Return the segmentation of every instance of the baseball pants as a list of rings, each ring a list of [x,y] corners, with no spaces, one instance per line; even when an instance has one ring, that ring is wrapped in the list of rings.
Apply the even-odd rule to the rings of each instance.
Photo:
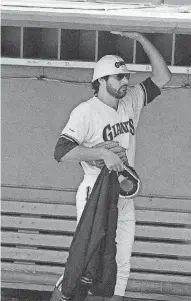
[[[117,269],[117,278],[114,295],[119,296],[124,296],[130,272],[130,262],[135,232],[135,222],[134,203],[132,199],[127,199],[121,196],[118,201],[118,218],[116,235],[117,251],[116,255]],[[79,221],[85,206],[87,198],[87,188],[90,187],[90,192],[96,180],[95,176],[84,177],[83,181],[80,185],[76,197],[77,218],[77,222]]]

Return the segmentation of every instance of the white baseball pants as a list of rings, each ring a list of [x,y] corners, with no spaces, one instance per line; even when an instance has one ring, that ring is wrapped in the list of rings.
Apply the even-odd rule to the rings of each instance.
[[[114,295],[120,296],[124,296],[130,272],[130,262],[135,232],[135,221],[134,204],[132,199],[126,199],[123,197],[118,199],[118,219],[116,236],[117,250],[116,256],[117,268],[117,278]],[[83,181],[80,185],[76,196],[77,218],[78,222],[80,218],[85,206],[87,198],[87,187],[91,187],[91,191],[96,180],[96,176],[88,176],[90,175],[86,176]]]

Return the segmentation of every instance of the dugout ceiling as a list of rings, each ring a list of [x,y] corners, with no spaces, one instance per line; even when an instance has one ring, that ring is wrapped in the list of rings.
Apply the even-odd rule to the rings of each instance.
[[[49,0],[30,1],[18,0],[3,0],[1,5],[2,15],[1,21],[2,27],[1,33],[2,37],[1,51],[3,65],[48,66],[54,67],[93,68],[96,61],[105,54],[118,54],[124,58],[130,70],[135,71],[151,71],[149,61],[140,44],[124,38],[110,34],[111,30],[121,30],[138,31],[146,34],[151,41],[159,50],[170,67],[173,73],[191,74],[191,5],[173,5],[167,4],[155,5],[156,1],[145,3],[122,2],[94,1],[93,2]]]
[[[3,0],[1,5],[2,7],[2,25],[22,26],[41,27],[46,27],[57,28],[62,27],[74,29],[105,30],[133,30],[145,32],[176,33],[180,33],[189,34],[191,31],[191,6],[187,5],[183,5],[184,2],[178,5],[164,4],[158,5],[152,4],[159,0],[152,0],[145,3],[128,3],[127,1],[123,2],[93,1],[78,2],[70,1],[50,1],[41,0],[37,1],[11,0]]]
[[[146,3],[111,2],[105,1],[82,2],[51,0],[53,1],[38,0],[40,1],[6,0],[2,0],[2,29],[1,33],[2,37],[1,51],[3,65],[16,65],[53,67],[84,68],[93,68],[96,61],[105,54],[116,54],[122,56],[127,64],[129,69],[133,71],[151,71],[148,58],[139,43],[122,37],[110,34],[110,31],[114,30],[125,31],[123,30],[138,31],[146,34],[151,41],[161,53],[173,73],[191,74],[191,5],[177,5],[163,4],[159,5],[153,4],[156,0]]]

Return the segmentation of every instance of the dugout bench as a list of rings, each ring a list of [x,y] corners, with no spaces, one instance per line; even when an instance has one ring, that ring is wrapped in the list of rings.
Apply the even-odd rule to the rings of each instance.
[[[2,229],[1,236],[2,245],[1,250],[1,281],[2,291],[4,288],[43,291],[52,291],[57,279],[63,272],[69,248],[76,226],[75,191],[47,188],[6,186],[2,187],[1,220]],[[136,237],[133,250],[131,273],[126,292],[127,300],[133,300],[137,301],[150,300],[187,301],[191,300],[191,199],[153,196],[140,196],[135,199],[136,215]]]

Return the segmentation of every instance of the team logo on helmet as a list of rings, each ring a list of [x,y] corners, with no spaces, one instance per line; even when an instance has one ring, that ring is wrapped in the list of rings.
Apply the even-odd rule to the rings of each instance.
[[[118,61],[120,62],[116,62],[115,65],[116,68],[121,68],[119,67],[125,65],[125,62],[123,61]]]

